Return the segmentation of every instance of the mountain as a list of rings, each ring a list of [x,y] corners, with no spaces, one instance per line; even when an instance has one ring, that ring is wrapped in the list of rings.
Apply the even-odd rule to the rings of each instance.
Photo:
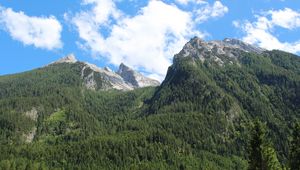
[[[287,158],[287,151],[289,130],[291,126],[290,122],[296,121],[300,115],[300,58],[292,54],[280,51],[269,51],[241,42],[238,40],[226,39],[222,41],[214,41],[206,42],[198,38],[192,38],[174,58],[173,65],[169,67],[166,78],[150,100],[150,105],[147,115],[159,114],[178,113],[190,114],[191,112],[201,113],[200,120],[206,120],[205,126],[201,125],[199,129],[200,132],[196,138],[190,140],[190,144],[202,149],[215,150],[217,153],[243,155],[246,150],[246,142],[248,130],[246,125],[254,119],[258,118],[267,124],[270,129],[270,136],[273,140],[277,150],[281,153],[281,160]]]
[[[51,65],[66,63],[78,65],[81,69],[81,78],[84,82],[83,83],[86,88],[96,90],[106,90],[111,89],[124,90],[124,91],[128,90],[132,90],[136,88],[146,87],[151,86],[159,86],[160,83],[157,81],[146,77],[140,73],[137,72],[122,63],[119,68],[118,72],[114,72],[106,66],[104,69],[96,67],[96,65],[85,62],[78,62],[74,55],[71,54],[57,61],[52,63]]]
[[[74,63],[78,62],[74,55],[72,54],[70,54],[60,59],[59,60],[52,63],[51,64],[67,63]]]
[[[226,38],[222,41],[209,41],[207,42],[199,38],[195,37],[192,39],[186,44],[178,55],[176,55],[174,60],[176,60],[177,56],[182,57],[191,57],[195,59],[198,59],[202,61],[206,60],[211,60],[220,65],[222,65],[227,62],[234,62],[240,54],[238,53],[242,51],[245,52],[260,54],[264,52],[265,50],[261,48],[248,44],[239,40]]]
[[[195,37],[188,42],[179,53],[174,56],[173,64],[169,68],[165,79],[161,84],[143,76],[125,65],[121,64],[118,71],[114,72],[107,67],[102,69],[88,63],[78,61],[72,54],[41,68],[22,73],[0,77],[0,169],[229,169],[248,169],[248,142],[251,135],[250,129],[256,119],[264,122],[269,131],[266,135],[274,147],[281,164],[288,166],[289,141],[293,122],[300,121],[300,60],[299,56],[276,50],[270,51],[233,39],[227,38],[221,41],[205,41]]]
[[[137,88],[140,87],[155,86],[159,86],[160,84],[158,81],[148,78],[144,76],[140,73],[135,71],[127,66],[125,64],[121,63],[117,72],[117,74],[118,74],[123,78],[125,82],[129,84],[133,87]]]

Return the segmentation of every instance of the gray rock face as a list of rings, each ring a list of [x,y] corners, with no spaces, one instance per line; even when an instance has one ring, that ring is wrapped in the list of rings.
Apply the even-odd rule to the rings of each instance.
[[[30,131],[26,134],[23,134],[24,141],[27,143],[31,143],[33,141],[36,134],[37,129],[38,128],[34,127],[30,130],[32,131]]]
[[[200,59],[202,61],[209,59],[214,61],[220,65],[223,65],[225,61],[224,58],[228,59],[228,58],[232,60],[236,59],[238,57],[238,53],[242,51],[244,52],[261,53],[265,50],[256,46],[246,43],[236,39],[231,39],[227,38],[221,41],[218,40],[214,41],[205,41],[197,37],[196,37],[192,39],[187,43],[185,45],[178,55],[174,56],[176,60],[176,57],[192,57],[196,59]]]
[[[55,62],[54,63],[54,64],[61,63],[76,63],[77,61],[77,60],[73,54],[70,54],[62,58]]]
[[[38,117],[38,112],[36,108],[34,107],[29,111],[25,112],[25,116],[26,116],[34,121],[37,121]]]
[[[101,68],[97,67],[96,65],[85,62],[81,62],[77,61],[77,60],[73,54],[71,54],[55,62],[51,63],[52,64],[68,63],[73,64],[79,64],[81,67],[81,79],[83,80],[83,84],[87,89],[96,90],[105,90],[114,89],[126,91],[131,90],[138,88],[150,86],[157,86],[160,84],[158,81],[148,78],[128,67],[123,64],[120,65],[118,72],[113,72],[109,67]]]
[[[26,143],[31,143],[33,141],[36,134],[37,129],[35,125],[28,133],[24,134],[23,133],[23,138]],[[38,112],[36,108],[34,107],[29,111],[25,112],[25,116],[36,122],[37,122],[38,118]]]
[[[263,52],[264,50],[265,52],[265,49],[258,47],[257,46],[246,43],[240,40],[235,39],[225,38],[222,42],[229,47],[234,48],[236,48],[242,50],[246,52],[250,52],[259,53],[259,54]]]
[[[126,83],[131,85],[131,86],[135,88],[151,86],[158,86],[161,84],[156,80],[154,80],[144,76],[140,73],[136,71],[135,71],[127,66],[125,64],[121,63],[117,72],[117,74],[118,74],[123,78]]]
[[[81,76],[84,81],[85,85],[88,89],[92,89],[94,90],[98,89],[105,90],[114,89],[127,91],[128,90],[133,90],[134,88],[130,85],[125,82],[121,76],[111,70],[107,68],[101,69],[103,68],[100,68],[95,65],[88,63],[83,63],[84,65],[81,72]],[[86,75],[85,72],[90,72]],[[101,82],[102,83],[97,83],[97,82]]]

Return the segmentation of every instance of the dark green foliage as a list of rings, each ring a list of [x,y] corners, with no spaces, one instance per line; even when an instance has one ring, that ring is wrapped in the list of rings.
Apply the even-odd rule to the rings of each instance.
[[[292,135],[292,139],[290,149],[290,168],[293,170],[299,170],[300,168],[300,122],[297,122],[294,127]]]
[[[263,127],[262,123],[258,121],[255,121],[254,124],[253,128],[251,132],[251,137],[249,151],[249,170],[263,169],[265,168],[263,160],[263,145],[265,145],[266,141],[265,131],[266,131],[265,127]]]
[[[251,138],[249,144],[249,165],[248,169],[251,170],[280,170],[281,166],[277,158],[276,152],[275,151],[271,143],[267,140],[267,136],[266,129],[265,125],[258,120],[255,120],[251,132]]]
[[[149,87],[126,92],[113,90],[103,91],[108,82],[104,81],[99,73],[94,75],[98,85],[95,91],[86,89],[82,77],[90,74],[92,70],[84,69],[82,63],[70,64],[55,64],[25,73],[0,77],[0,169],[206,169],[247,169],[247,146],[250,134],[250,126],[255,117],[266,123],[266,128],[270,129],[267,138],[275,145],[264,144],[259,152],[261,159],[272,163],[264,165],[270,169],[278,168],[278,159],[285,164],[288,157],[288,138],[290,134],[290,127],[289,122],[299,119],[300,107],[299,91],[300,69],[299,58],[290,54],[277,51],[266,52],[260,55],[236,51],[239,56],[237,60],[229,59],[223,67],[209,60],[203,62],[186,57],[176,57],[173,64],[169,69],[165,80],[160,87],[155,88]],[[36,120],[26,114],[35,109],[38,116]],[[292,159],[297,162],[297,152],[289,152]],[[25,141],[36,128],[33,141]],[[293,140],[292,147],[297,147],[297,143]]]

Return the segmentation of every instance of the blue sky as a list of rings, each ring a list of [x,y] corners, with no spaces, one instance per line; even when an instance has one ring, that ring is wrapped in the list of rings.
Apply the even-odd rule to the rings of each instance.
[[[162,80],[168,67],[172,62],[173,55],[177,53],[190,38],[198,36],[206,40],[221,40],[227,37],[240,39],[267,49],[280,49],[300,55],[300,1],[296,0],[233,0],[215,1],[193,0],[145,0],[72,0],[67,1],[55,0],[0,0],[0,75],[16,73],[44,66],[70,53],[74,54],[78,60],[90,62],[101,67],[108,66],[115,70],[118,66],[122,62],[134,68],[151,77]]]

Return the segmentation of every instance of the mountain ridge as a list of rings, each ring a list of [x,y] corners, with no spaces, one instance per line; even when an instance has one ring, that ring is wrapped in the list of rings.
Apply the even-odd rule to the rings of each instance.
[[[158,86],[160,83],[156,80],[147,77],[136,71],[135,71],[127,66],[123,63],[121,63],[117,72],[112,71],[109,67],[100,68],[93,64],[86,62],[82,62],[77,60],[75,56],[72,54],[70,54],[56,61],[51,63],[50,65],[57,64],[65,63],[72,64],[80,63],[84,65],[83,66],[81,72],[81,77],[84,81],[85,82],[85,86],[89,89],[93,89],[93,90],[97,89],[99,85],[97,85],[97,80],[95,80],[95,74],[101,74],[100,79],[106,80],[106,84],[110,84],[111,85],[107,85],[102,89],[104,90],[111,89],[109,88],[120,90],[132,90],[136,88],[146,87],[151,86]],[[86,69],[88,69],[92,71],[87,75],[84,74]]]
[[[231,63],[231,64],[236,61],[236,57],[242,52],[247,52],[259,54],[263,53],[266,50],[256,46],[244,42],[236,39],[225,38],[224,40],[219,40],[205,41],[200,38],[196,37],[195,37],[185,44],[183,48],[179,53],[175,55],[174,60],[175,62],[177,57],[178,56],[183,57],[187,57],[189,56],[195,59],[199,59],[203,62],[208,59],[216,63],[221,66],[225,63]]]

